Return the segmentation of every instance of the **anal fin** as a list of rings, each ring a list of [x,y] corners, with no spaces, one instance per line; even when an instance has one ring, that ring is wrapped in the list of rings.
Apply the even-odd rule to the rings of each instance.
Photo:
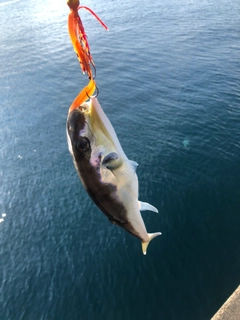
[[[138,201],[139,210],[142,211],[147,211],[145,210],[152,211],[158,213],[158,209],[151,205],[151,204],[144,202]]]

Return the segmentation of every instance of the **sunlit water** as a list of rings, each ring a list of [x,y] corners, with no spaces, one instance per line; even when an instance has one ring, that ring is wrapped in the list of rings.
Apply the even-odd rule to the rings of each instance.
[[[0,143],[0,320],[38,319],[75,320],[112,320],[155,319],[200,320],[209,319],[240,282],[240,106],[240,4],[238,0],[198,1],[185,0],[141,1],[86,1],[81,3],[91,7],[109,27],[110,32],[106,32],[88,12],[81,12],[97,71],[97,83],[100,91],[99,100],[110,119],[129,158],[139,163],[140,199],[151,203],[159,209],[159,214],[144,212],[143,217],[149,232],[160,231],[164,234],[152,241],[146,257],[142,255],[140,241],[109,222],[90,200],[80,183],[67,148],[65,126],[68,107],[87,81],[82,75],[67,33],[67,16],[69,11],[65,1],[0,1]]]

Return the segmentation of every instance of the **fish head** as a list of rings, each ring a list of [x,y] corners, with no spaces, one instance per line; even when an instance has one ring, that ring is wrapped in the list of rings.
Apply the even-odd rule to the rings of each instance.
[[[90,101],[83,104],[69,113],[67,121],[67,137],[69,150],[73,158],[74,164],[80,176],[87,173],[87,169],[89,174],[93,173],[93,169],[98,171],[101,176],[101,180],[109,181],[114,178],[113,171],[122,165],[123,162],[126,157],[122,149],[115,132],[110,122],[106,116],[96,98],[92,98]],[[111,174],[113,175],[110,180]]]
[[[86,159],[90,159],[91,155],[92,148],[91,146],[93,143],[94,138],[92,134],[87,121],[88,117],[89,109],[89,104],[85,103],[77,109],[75,109],[69,113],[67,121],[67,134],[68,144],[69,150],[75,161],[78,161]]]

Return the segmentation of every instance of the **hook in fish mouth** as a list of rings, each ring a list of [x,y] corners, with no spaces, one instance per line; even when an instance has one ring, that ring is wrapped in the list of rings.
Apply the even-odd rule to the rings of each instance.
[[[96,92],[95,97],[97,98],[99,94],[99,90],[97,86],[96,87]]]
[[[99,90],[96,84],[95,85],[96,95],[95,93],[94,97],[97,98],[99,94]],[[90,97],[88,93],[86,90],[86,94],[89,99],[91,99],[91,95]]]
[[[92,79],[95,83],[95,88],[96,92],[95,97],[97,98],[99,94],[99,90],[97,86],[95,81],[94,81],[96,77],[96,67],[93,61],[91,61],[91,69],[93,69],[92,76],[93,77],[89,77],[90,82]],[[86,94],[89,99],[91,99],[91,97],[89,95],[87,91]]]

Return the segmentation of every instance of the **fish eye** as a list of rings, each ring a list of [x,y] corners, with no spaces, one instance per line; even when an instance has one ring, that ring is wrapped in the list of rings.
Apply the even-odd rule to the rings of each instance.
[[[90,142],[88,138],[86,137],[80,137],[80,138],[77,143],[77,149],[82,152],[87,152],[90,148]]]

